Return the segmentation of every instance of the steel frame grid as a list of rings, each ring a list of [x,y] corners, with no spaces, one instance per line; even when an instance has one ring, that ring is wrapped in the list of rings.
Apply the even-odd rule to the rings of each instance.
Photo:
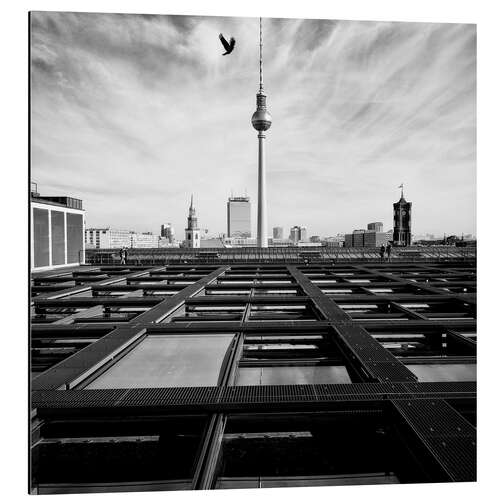
[[[475,286],[475,268],[468,263],[441,264],[375,263],[327,265],[240,264],[220,267],[212,265],[171,265],[149,268],[92,267],[77,270],[75,286],[38,295],[33,298],[33,307],[45,307],[49,304],[79,304],[89,308],[109,304],[149,304],[152,308],[125,323],[92,324],[85,321],[71,324],[32,324],[32,338],[46,338],[51,335],[76,336],[99,329],[104,334],[100,339],[33,379],[32,405],[41,420],[82,413],[104,416],[109,413],[198,413],[212,415],[212,422],[204,440],[205,456],[199,457],[193,488],[213,488],[215,469],[212,462],[219,449],[214,445],[222,436],[226,416],[235,412],[289,411],[310,412],[347,408],[363,408],[374,404],[390,414],[417,439],[436,464],[435,480],[475,481],[475,428],[446,401],[475,400],[475,383],[422,383],[395,357],[378,343],[366,329],[403,328],[408,330],[433,327],[446,329],[475,328],[475,319],[447,318],[436,320],[408,311],[409,319],[403,322],[388,317],[374,322],[367,319],[354,320],[339,306],[345,303],[365,303],[390,304],[400,300],[417,300],[431,303],[440,302],[456,307],[465,303],[475,308],[475,293],[459,293],[443,290],[444,278]],[[213,388],[180,388],[83,391],[72,389],[98,367],[113,362],[114,355],[146,334],[190,333],[211,331],[234,332],[236,337],[218,386]],[[229,382],[236,372],[245,333],[264,332],[327,332],[335,340],[346,360],[356,367],[363,382],[346,387],[336,384],[305,386],[230,386]],[[422,426],[418,414],[408,412],[394,402],[413,400],[439,402],[441,426],[459,419],[461,430],[467,429],[466,439],[459,441],[464,435],[449,427],[445,438],[453,442],[452,452],[442,442],[426,437],[430,430]],[[190,321],[159,323],[187,306],[220,306],[242,304],[245,309],[239,321],[194,322]],[[156,301],[142,298],[99,297],[98,293],[111,291],[130,292],[145,290],[147,278],[156,283],[155,290],[167,290],[170,285],[156,278],[193,270],[200,279],[183,287],[176,284],[176,294]],[[319,317],[310,320],[252,321],[249,313],[253,305],[291,305],[305,303],[319,311]],[[335,278],[334,288],[354,288],[361,292],[348,296],[327,296],[316,282],[318,278]],[[271,290],[283,287],[297,289],[298,296],[255,295],[255,290]],[[372,286],[402,288],[408,293],[378,295],[369,291]],[[236,296],[206,295],[207,291],[231,291],[249,288],[251,293]],[[93,297],[86,299],[70,298],[81,291],[92,292]],[[459,465],[446,453],[468,458]],[[370,279],[369,283],[351,283],[349,279]],[[248,278],[252,283],[243,285],[234,282]],[[48,278],[66,277],[51,272]],[[39,287],[45,276],[36,277]],[[261,283],[267,278],[274,283]]]

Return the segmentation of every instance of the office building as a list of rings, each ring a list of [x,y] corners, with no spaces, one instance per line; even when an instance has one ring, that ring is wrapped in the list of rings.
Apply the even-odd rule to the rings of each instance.
[[[379,232],[383,232],[383,223],[381,222],[373,222],[367,224],[367,230],[372,231]]]
[[[250,198],[245,196],[246,197],[230,197],[227,202],[227,237],[232,238],[232,237],[239,238],[251,238],[251,207]]]
[[[131,248],[158,248],[158,243],[159,237],[151,232],[146,232],[142,233],[132,232],[131,235]]]
[[[177,241],[173,240],[175,242],[171,243],[168,238],[163,237],[159,237],[158,240],[158,248],[179,248],[181,242]]]
[[[283,227],[273,227],[273,239],[281,240],[284,239],[284,232]]]
[[[353,231],[353,233],[345,235],[345,247],[351,247],[360,248],[365,247],[372,248],[379,247],[382,245],[386,245],[391,239],[391,234],[387,232],[378,232],[371,230],[358,229]]]
[[[411,227],[412,207],[412,203],[405,200],[403,190],[403,185],[401,185],[401,196],[399,201],[393,204],[393,218],[394,224],[393,241],[395,246],[411,246]]]
[[[295,226],[290,229],[290,234],[289,238],[292,243],[297,244],[300,239],[300,227],[296,226]]]
[[[306,227],[302,226],[293,226],[290,230],[290,234],[289,238],[295,245],[299,242],[307,242],[307,232]]]
[[[363,247],[364,245],[364,235],[366,231],[362,229],[358,229],[353,231],[353,246],[356,247]]]
[[[102,249],[111,248],[121,248],[125,247],[127,248],[132,246],[132,236],[133,232],[129,230],[106,227],[107,228],[86,228],[85,233],[85,242],[86,248],[104,248]]]
[[[82,207],[82,200],[65,196],[42,196],[38,193],[36,183],[31,186],[30,207],[30,264],[31,270],[46,270],[76,265],[85,260],[84,232],[85,222],[85,212]]]
[[[366,231],[363,238],[363,246],[368,247],[377,248],[382,246],[382,245],[386,246],[390,239],[390,235],[386,232]]]
[[[331,247],[343,247],[345,242],[345,239],[346,235],[342,234],[336,234],[338,235],[334,236],[325,237],[323,241],[326,246]]]
[[[184,245],[188,248],[200,248],[200,230],[198,226],[198,220],[196,215],[196,211],[193,204],[193,195],[191,195],[191,200],[187,222],[187,226],[185,230],[185,240]]]
[[[175,233],[173,225],[171,223],[161,224],[160,238],[165,238],[167,239],[169,243],[174,243],[175,239]]]
[[[99,264],[92,257],[104,255],[100,250],[89,250],[86,267],[64,271],[58,278],[57,297],[50,273],[32,276],[31,357],[31,492],[37,494],[160,490],[244,488],[476,481],[476,282],[475,249],[459,249],[445,262],[431,248],[420,263],[414,257],[394,263],[381,263],[375,251],[364,261],[346,251],[293,247],[200,250],[166,249],[154,264],[155,253],[144,252],[136,267],[131,249],[127,268]],[[89,292],[75,299],[82,286]]]
[[[310,237],[310,242],[313,243],[320,243],[321,241],[321,240],[320,236],[315,235]]]

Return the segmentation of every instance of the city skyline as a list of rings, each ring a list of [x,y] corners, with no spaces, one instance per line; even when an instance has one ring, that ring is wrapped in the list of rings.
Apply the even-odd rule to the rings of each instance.
[[[49,194],[67,193],[83,199],[89,226],[109,225],[143,231],[158,227],[167,218],[177,229],[184,226],[189,193],[194,191],[200,226],[212,233],[224,233],[225,221],[224,203],[230,188],[242,193],[246,186],[251,199],[256,200],[257,174],[254,131],[249,127],[258,73],[258,18],[102,15],[33,12],[32,17],[32,178]],[[475,29],[474,25],[264,19],[266,86],[275,123],[268,142],[268,227],[306,225],[310,234],[330,235],[350,231],[374,218],[392,228],[392,203],[398,200],[397,186],[404,181],[407,198],[414,203],[413,226],[414,233],[476,233],[475,180]],[[221,31],[235,36],[238,41],[234,54],[222,59],[217,35]],[[255,236],[256,203],[252,212],[252,232]]]

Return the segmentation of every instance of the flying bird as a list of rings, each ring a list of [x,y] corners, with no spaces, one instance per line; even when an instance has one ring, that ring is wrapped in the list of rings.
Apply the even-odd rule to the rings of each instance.
[[[226,55],[230,54],[233,50],[235,46],[235,40],[232,36],[228,44],[227,40],[224,37],[222,33],[219,33],[219,38],[226,52],[221,55]]]

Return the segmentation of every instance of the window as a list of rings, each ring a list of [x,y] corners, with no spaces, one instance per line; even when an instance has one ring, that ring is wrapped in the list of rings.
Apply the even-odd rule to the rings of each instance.
[[[39,494],[171,490],[183,490],[190,489],[194,473],[197,456],[206,423],[203,418],[194,418],[184,417],[156,418],[145,420],[112,419],[98,427],[84,420],[59,426],[53,425],[49,436],[43,438],[38,442],[33,451],[39,459],[40,466],[37,471],[38,490]]]
[[[65,251],[64,228],[64,212],[52,210],[51,213],[51,225],[52,247],[52,265],[58,265],[65,264]]]
[[[337,366],[320,366],[278,366],[256,367],[240,367],[238,373],[235,385],[282,385],[323,384],[339,384],[352,383],[345,366],[341,365]]]
[[[321,417],[309,415],[305,418],[297,416],[253,416],[250,421],[243,417],[229,417],[222,440],[215,488],[251,488],[297,486],[317,486],[355,484],[384,484],[419,481],[423,480],[419,468],[414,466],[413,459],[396,438],[391,428],[382,424],[379,418],[366,414],[351,414],[342,416],[326,415]]]
[[[33,236],[34,252],[34,267],[41,267],[50,265],[49,258],[49,241],[48,210],[43,209],[33,208],[33,226],[34,232]]]
[[[234,335],[222,334],[203,334],[199,335],[148,335],[139,344],[84,388],[89,389],[116,388],[180,387],[201,386],[216,386],[224,358]]]
[[[419,382],[466,381],[476,381],[476,364],[456,364],[406,364],[407,368],[411,370],[418,378]]]
[[[83,216],[80,214],[66,213],[67,221],[67,263],[78,263],[80,258],[80,252],[83,248]]]

